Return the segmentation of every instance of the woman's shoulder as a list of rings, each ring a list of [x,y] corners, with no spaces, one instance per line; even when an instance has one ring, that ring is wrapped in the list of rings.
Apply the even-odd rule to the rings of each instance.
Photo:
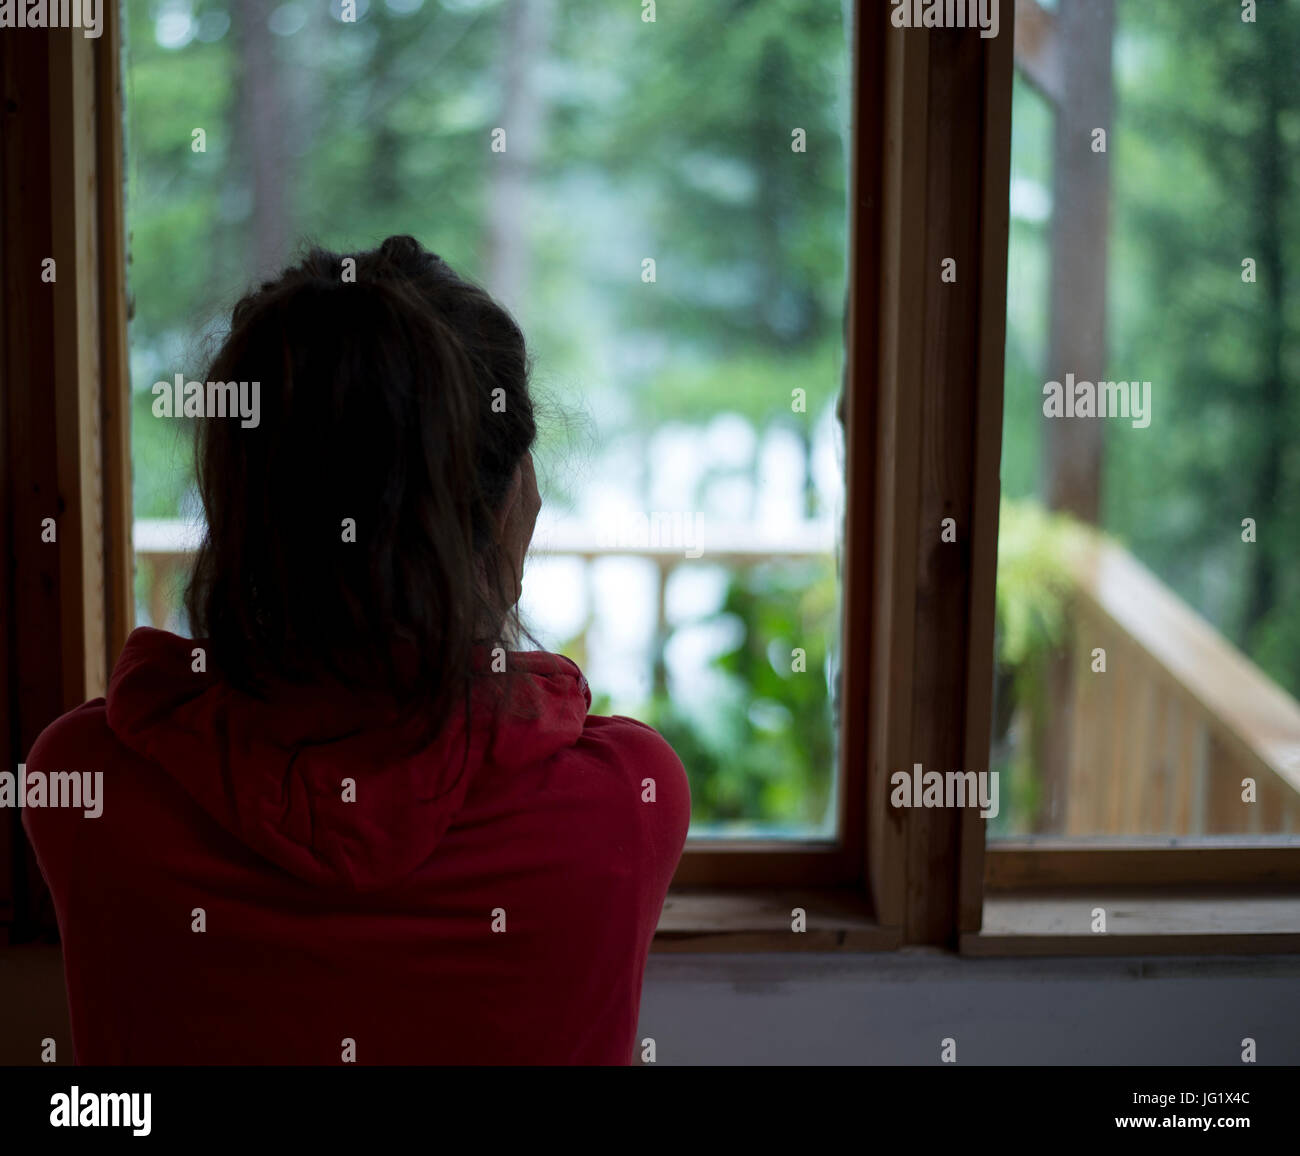
[[[656,729],[645,723],[627,716],[615,715],[606,716],[587,714],[583,738],[613,745],[635,758],[654,760],[680,769],[682,765],[674,749]]]
[[[25,764],[34,770],[49,770],[59,763],[89,758],[97,762],[102,761],[105,751],[118,745],[107,722],[106,703],[104,697],[96,697],[74,708],[49,723],[36,738]]]
[[[689,821],[690,795],[688,778],[682,762],[669,742],[653,727],[629,717],[588,715],[579,746],[602,757],[602,761],[617,771],[626,787],[634,791],[642,803],[660,803],[680,817],[683,824]]]

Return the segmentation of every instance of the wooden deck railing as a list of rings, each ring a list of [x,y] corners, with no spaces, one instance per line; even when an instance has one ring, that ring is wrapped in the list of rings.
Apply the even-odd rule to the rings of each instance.
[[[834,526],[827,522],[807,522],[764,532],[761,527],[710,523],[691,516],[687,527],[682,517],[666,517],[649,524],[646,544],[620,545],[618,541],[636,537],[630,526],[598,527],[573,519],[540,519],[531,552],[535,556],[577,558],[588,564],[608,557],[636,557],[652,563],[657,571],[656,635],[651,658],[653,686],[658,691],[667,690],[663,653],[670,632],[665,597],[669,578],[678,566],[695,563],[718,564],[740,569],[771,560],[827,557],[835,552]],[[193,553],[201,540],[201,529],[177,519],[142,519],[135,522],[133,538],[137,563],[144,568],[145,606],[153,626],[176,626],[176,615]],[[587,596],[588,619],[579,637],[585,640],[592,600]],[[671,541],[657,541],[662,537],[677,538]]]
[[[1084,534],[1073,565],[1074,589],[1069,611],[1070,651],[1063,710],[1054,711],[1055,724],[1065,726],[1061,780],[1048,788],[1062,802],[1041,833],[1071,835],[1183,835],[1300,832],[1300,705],[1124,550],[1100,538]],[[136,557],[148,568],[147,605],[154,624],[168,624],[198,537],[178,521],[137,521],[135,531]],[[669,574],[686,560],[680,547],[616,547],[577,523],[558,522],[539,529],[537,554],[595,559],[617,555],[644,557],[657,565],[660,636],[667,634],[663,596]],[[703,542],[704,560],[743,567],[775,557],[823,557],[834,549],[826,526],[811,527],[768,541],[729,527],[711,528]],[[1256,802],[1243,803],[1243,778],[1255,780]],[[1106,672],[1093,673],[1093,650],[1105,650]]]
[[[1064,833],[1071,835],[1126,834],[1160,835],[1271,834],[1300,831],[1300,705],[1124,550],[1102,539],[1088,537],[1081,548],[1075,572],[1075,597],[1070,610],[1072,653]],[[1094,673],[1093,649],[1105,649],[1105,673]],[[1255,803],[1243,802],[1244,779],[1255,780]]]

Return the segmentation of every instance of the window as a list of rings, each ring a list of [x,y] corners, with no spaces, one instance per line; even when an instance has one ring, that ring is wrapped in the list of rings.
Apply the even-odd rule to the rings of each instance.
[[[662,712],[747,677],[763,692],[726,700],[691,733],[733,774],[695,784],[707,807],[660,925],[665,949],[950,946],[974,953],[1298,950],[1294,801],[1296,734],[1289,434],[1290,302],[1277,271],[1291,261],[1290,162],[1294,94],[1274,70],[1298,34],[1285,5],[1268,7],[1275,25],[1202,27],[1189,6],[1120,0],[1107,27],[1102,0],[1021,3],[996,38],[965,29],[891,29],[883,6],[853,24],[853,85],[837,5],[756,0],[728,10],[752,36],[717,38],[693,6],[684,27],[621,25],[605,4],[424,3],[376,7],[356,26],[288,4],[264,14],[270,35],[240,41],[250,7],[132,5],[126,103],[116,68],[117,12],[107,12],[105,46],[52,34],[37,53],[0,37],[0,67],[37,96],[6,112],[3,270],[5,383],[0,474],[13,513],[4,527],[4,738],[15,765],[51,718],[98,692],[134,618],[172,624],[194,511],[185,487],[188,436],[147,413],[151,383],[203,363],[194,335],[229,307],[254,253],[274,266],[285,227],[258,224],[258,204],[344,249],[398,228],[465,238],[449,259],[519,287],[512,303],[535,339],[541,391],[557,402],[545,470],[554,519],[540,530],[539,584],[616,583],[642,600],[639,632],[601,624],[601,598],[575,595],[567,620],[537,623],[610,685],[616,710],[640,693]],[[624,482],[598,450],[604,440],[632,463],[630,537],[704,506],[745,515],[702,549],[607,545],[596,497]],[[1001,812],[891,806],[890,774],[918,763],[929,769],[1001,769]],[[1150,425],[1115,423],[1043,416],[1043,385],[1073,372],[1075,380],[1151,380]],[[33,866],[10,823],[0,827],[0,917],[28,930],[42,919]],[[547,153],[521,156],[489,97],[531,84]],[[456,58],[388,68],[434,17],[458,32]],[[1091,907],[1123,884],[1130,926],[1120,934],[1091,934]],[[1053,278],[1106,325],[1105,349],[1053,300]],[[135,307],[128,374],[123,219],[131,221]],[[124,219],[117,163],[123,102],[129,111],[130,217]],[[260,132],[281,141],[286,173],[239,155]],[[1108,218],[1084,246],[1050,229],[1101,207]],[[1086,127],[1081,139],[1059,107],[1060,36],[1072,45],[1067,103]],[[241,67],[251,91],[274,74],[284,100],[235,101]],[[547,52],[497,78],[539,28],[550,29]],[[760,760],[804,733],[817,740],[793,762]],[[795,637],[808,638],[806,672],[778,670]],[[131,400],[136,489],[130,517],[125,402]],[[34,289],[30,271],[55,254],[58,287]],[[57,553],[28,531],[49,516],[60,526]],[[139,560],[134,617],[127,587],[132,524]],[[663,38],[625,68],[627,44],[645,33]],[[1052,364],[1053,333],[1081,351]],[[523,228],[529,244],[503,248],[502,230]],[[435,124],[447,137],[430,153],[419,138]],[[1062,155],[1082,173],[1058,189]],[[807,933],[791,935],[793,907],[806,910]],[[1092,152],[1092,129],[1107,128],[1107,153]],[[1094,71],[1111,68],[1109,102]],[[1240,778],[1256,780],[1247,812]]]
[[[1298,546],[1293,529],[1300,479],[1288,444],[1300,401],[1291,383],[1295,319],[1284,274],[1300,241],[1289,192],[1296,176],[1287,134],[1294,87],[1287,45],[1300,41],[1300,12],[1279,4],[1256,26],[1169,0],[1037,9],[1039,40],[1020,39],[1014,96],[1006,388],[992,760],[1008,785],[992,839],[1240,836],[1295,846],[1300,828],[1300,704]]]
[[[638,5],[538,0],[358,0],[355,23],[334,7],[252,0],[128,0],[127,87],[133,418],[138,620],[184,631],[179,595],[197,532],[187,424],[153,417],[151,386],[203,371],[203,343],[251,276],[279,268],[303,235],[342,252],[409,231],[515,310],[532,347],[543,422],[538,468],[545,504],[526,586],[524,616],[543,645],[572,655],[590,675],[596,712],[632,714],[662,729],[690,770],[695,836],[834,843],[841,823],[835,720],[840,611],[836,557],[843,514],[842,432],[835,411],[842,384],[847,235],[849,48],[841,0],[694,3],[649,23]]]

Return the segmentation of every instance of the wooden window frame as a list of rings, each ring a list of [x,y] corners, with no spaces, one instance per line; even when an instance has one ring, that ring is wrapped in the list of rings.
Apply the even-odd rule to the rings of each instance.
[[[974,811],[898,810],[888,806],[888,775],[915,762],[942,768],[985,766],[988,755],[1001,434],[1010,149],[1011,36],[982,39],[975,30],[895,30],[886,7],[858,4],[854,31],[853,166],[845,419],[847,451],[840,785],[844,840],[835,850],[692,847],[686,852],[660,934],[667,950],[760,944],[769,948],[810,946],[789,934],[791,888],[814,889],[825,912],[817,943],[864,948],[920,944],[954,947],[963,933],[979,931],[983,892],[983,824]],[[766,903],[751,893],[728,933],[713,933],[709,922],[729,922],[723,889],[742,885],[785,888]],[[960,545],[940,543],[942,518],[956,518]],[[940,261],[957,258],[958,283],[940,284]],[[962,171],[981,174],[976,189],[962,188]]]
[[[5,304],[0,332],[0,549],[5,613],[0,614],[0,734],[11,769],[23,761],[40,731],[58,715],[105,691],[106,679],[133,621],[126,273],[123,222],[122,104],[119,9],[105,4],[102,37],[86,38],[80,29],[10,30],[0,37],[0,89],[3,93],[3,179],[0,185],[0,274]],[[53,932],[53,914],[33,856],[23,840],[16,811],[0,816],[0,940]],[[55,518],[56,544],[41,541],[42,519]],[[42,261],[54,258],[55,282],[41,281]]]
[[[888,25],[889,7],[859,0],[853,32],[854,82],[846,387],[843,408],[847,444],[839,797],[842,836],[836,843],[701,842],[686,850],[655,946],[657,950],[891,949],[908,944],[1029,954],[1041,950],[1096,953],[1099,945],[1054,935],[982,936],[985,895],[1044,894],[1051,888],[1118,886],[1134,878],[1171,889],[1211,881],[1244,889],[1300,881],[1300,847],[998,846],[985,851],[984,825],[975,810],[899,810],[888,806],[888,776],[899,767],[984,768],[989,753],[1003,387],[1013,33],[985,39],[972,30],[897,30]],[[133,613],[119,6],[109,4],[99,42],[72,30],[0,37],[0,83],[5,97],[0,269],[7,307],[0,333],[0,486],[6,614],[0,615],[0,734],[15,765],[50,719],[104,690],[106,676],[130,629]],[[0,822],[0,928],[51,928],[34,865],[13,822]],[[1258,942],[1240,935],[1111,941],[1207,950]],[[56,516],[59,549],[40,543],[40,520]],[[58,282],[42,287],[37,271],[47,255],[57,259]],[[956,545],[939,541],[939,521],[951,516],[959,527]],[[808,932],[791,935],[791,908],[807,910]],[[940,261],[956,258],[957,282],[940,282]]]
[[[860,871],[780,871],[780,858],[767,850],[736,871],[688,869],[690,853],[676,882],[714,885],[674,890],[660,930],[660,950],[890,949],[906,945],[939,946],[970,954],[1069,955],[1300,951],[1300,935],[1258,928],[1300,881],[1300,847],[1236,840],[1008,841],[986,847],[984,825],[976,811],[905,811],[888,806],[888,775],[899,767],[985,768],[990,751],[1006,311],[1013,31],[982,41],[973,33],[888,29],[888,10],[859,3],[855,43],[853,209],[846,426],[848,444],[845,588],[842,783],[868,824],[852,847],[864,851]],[[1062,933],[1054,924],[1084,899],[1116,898],[1138,915],[1117,934]],[[1170,913],[1194,900],[1233,907],[1217,930],[1184,926]],[[959,526],[959,549],[938,547],[938,520],[951,515]],[[938,285],[939,260],[958,258],[958,283]],[[791,935],[791,907],[806,907],[810,934]],[[963,183],[956,157],[978,161],[978,180]],[[998,903],[999,927],[984,928],[985,900]]]

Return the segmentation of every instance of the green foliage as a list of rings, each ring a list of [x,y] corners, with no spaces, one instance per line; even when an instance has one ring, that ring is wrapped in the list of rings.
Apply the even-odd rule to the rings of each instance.
[[[1300,198],[1296,198],[1300,103],[1293,62],[1300,56],[1300,1],[1264,0],[1254,25],[1182,0],[1118,0],[1114,50],[1115,120],[1110,137],[1111,181],[1108,292],[1108,379],[1152,381],[1152,422],[1141,430],[1121,421],[1105,425],[1101,525],[1291,693],[1300,695],[1300,575],[1293,529],[1300,520],[1300,460],[1288,444],[1300,421],[1299,302],[1285,271],[1300,264]],[[1050,195],[1054,129],[1048,104],[1018,77],[1014,93],[1012,159],[1013,215],[1010,244],[1003,490],[1016,499],[1040,493],[1043,481],[1041,395],[1047,355],[1051,219],[1026,210],[1025,189]],[[1239,522],[1253,516],[1262,530],[1256,545],[1242,545]],[[1242,282],[1242,260],[1257,261],[1257,282]]]
[[[995,621],[999,640],[998,661],[1013,668],[1029,663],[1065,642],[1067,604],[1072,586],[1072,553],[1080,543],[1079,524],[1064,514],[1049,512],[1034,501],[1003,501],[1000,512]]]
[[[1001,506],[995,604],[995,715],[991,769],[999,771],[1007,791],[1001,813],[991,824],[990,835],[995,838],[1018,832],[1025,818],[1037,812],[1039,785],[1035,756],[1046,722],[1049,661],[1068,644],[1068,623],[1075,557],[1085,531],[1073,518],[1048,511],[1032,500],[1004,500]],[[1026,731],[1014,742],[1007,741],[1014,714]]]
[[[757,350],[739,353],[719,364],[674,366],[656,375],[653,389],[639,396],[647,418],[671,412],[677,419],[705,423],[719,412],[719,394],[723,394],[727,412],[739,414],[760,429],[777,420],[802,429],[838,396],[843,360],[842,344],[837,339],[783,353]],[[806,412],[798,413],[792,410],[792,390],[798,387],[805,391]],[[729,383],[725,393],[719,388],[721,382]]]
[[[1284,271],[1300,264],[1300,214],[1296,195],[1299,94],[1294,63],[1300,53],[1300,5],[1293,0],[1263,0],[1257,25],[1237,25],[1227,34],[1195,6],[1166,0],[1157,4],[1126,2],[1117,73],[1121,115],[1115,145],[1116,262],[1112,278],[1115,376],[1152,379],[1157,409],[1150,430],[1115,429],[1108,453],[1104,524],[1290,693],[1300,694],[1300,577],[1293,529],[1300,519],[1300,461],[1289,444],[1300,421],[1299,302]],[[1254,516],[1262,530],[1257,544],[1246,546],[1240,541],[1240,520]],[[1257,282],[1242,282],[1242,259],[1257,261]]]
[[[737,644],[714,659],[713,668],[726,677],[725,690],[709,701],[705,712],[693,711],[674,696],[658,697],[648,705],[646,716],[675,746],[691,778],[694,823],[735,833],[761,820],[764,835],[829,833],[835,748],[831,703],[832,644],[838,632],[837,585],[830,558],[818,561],[759,565],[733,574],[720,610],[706,621],[729,620],[737,629]]]
[[[530,151],[522,201],[502,219],[493,215],[504,158],[488,147],[493,128],[521,120],[507,83],[522,65],[510,40],[519,0],[424,4],[408,13],[373,2],[354,25],[340,24],[322,4],[292,36],[271,35],[272,75],[247,74],[243,44],[266,29],[239,27],[245,11],[218,0],[191,0],[189,15],[200,35],[170,49],[155,34],[177,10],[157,0],[127,0],[128,109],[133,381],[139,391],[179,370],[197,378],[205,357],[198,335],[217,332],[227,309],[258,273],[307,239],[344,250],[373,244],[389,232],[412,232],[472,276],[487,278],[501,247],[524,250],[525,283],[493,286],[517,309],[535,354],[536,378],[560,419],[543,433],[541,472],[557,486],[548,499],[568,504],[573,413],[598,412],[601,442],[669,421],[703,422],[725,409],[764,425],[774,417],[805,430],[839,389],[847,216],[846,184],[847,50],[841,5],[835,0],[719,0],[682,6],[653,26],[641,23],[638,7],[579,0],[543,7],[550,19],[528,51],[537,89],[526,103],[534,131],[509,146]],[[284,136],[271,159],[283,175],[286,215],[280,253],[263,252],[257,239],[277,218],[258,196],[240,92],[253,87]],[[150,448],[137,465],[137,514],[177,514],[183,489],[154,478],[160,452]],[[807,391],[807,416],[790,411],[794,386]],[[640,280],[645,256],[659,262],[655,285]],[[190,151],[195,127],[207,133],[207,152]],[[790,148],[795,127],[807,132],[806,152]]]

